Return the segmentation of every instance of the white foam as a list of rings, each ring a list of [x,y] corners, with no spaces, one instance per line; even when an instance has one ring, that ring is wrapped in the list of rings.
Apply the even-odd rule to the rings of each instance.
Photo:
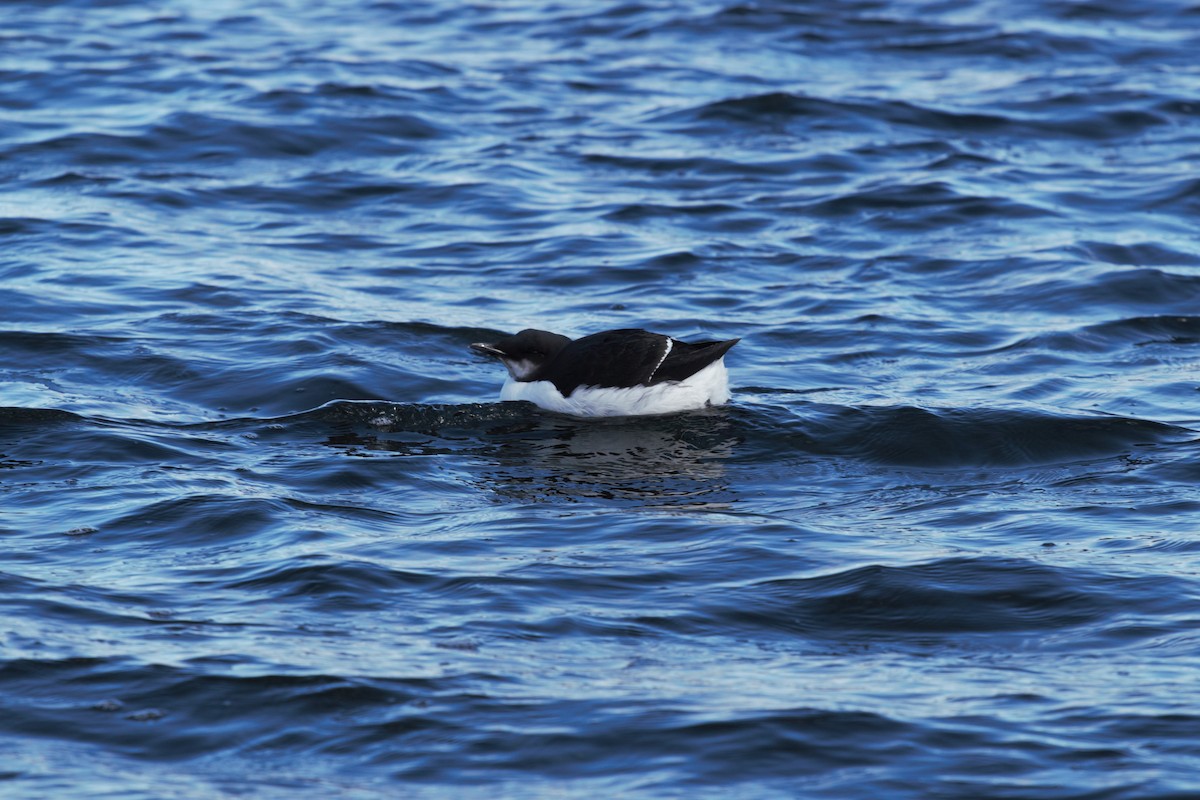
[[[565,397],[548,381],[521,382],[508,378],[500,393],[500,400],[527,400],[547,410],[578,416],[590,417],[667,414],[724,404],[729,400],[728,372],[721,358],[683,381],[667,381],[656,385],[627,388],[603,388],[591,386],[579,387],[569,397]]]

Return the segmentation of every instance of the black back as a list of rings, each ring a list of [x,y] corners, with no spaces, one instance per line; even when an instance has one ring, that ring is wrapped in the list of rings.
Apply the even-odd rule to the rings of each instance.
[[[593,334],[573,341],[563,347],[555,356],[530,376],[530,380],[549,380],[565,398],[581,385],[611,388],[627,388],[640,385],[654,385],[668,381],[682,381],[721,358],[740,339],[689,343],[639,329],[621,329]],[[668,339],[671,347],[664,360]]]

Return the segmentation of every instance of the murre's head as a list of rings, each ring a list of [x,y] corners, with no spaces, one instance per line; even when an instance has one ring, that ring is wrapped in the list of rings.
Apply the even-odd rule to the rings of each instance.
[[[469,346],[477,352],[496,357],[504,364],[513,379],[519,381],[527,381],[537,369],[551,360],[571,341],[568,337],[546,331],[526,329],[517,334],[500,340],[492,344],[474,343]]]

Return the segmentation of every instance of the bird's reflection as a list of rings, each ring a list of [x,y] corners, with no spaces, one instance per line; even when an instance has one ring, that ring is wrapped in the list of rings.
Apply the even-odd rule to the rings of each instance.
[[[444,407],[437,414],[426,408],[394,406],[373,415],[356,408],[353,423],[325,441],[352,454],[384,451],[405,455],[457,455],[471,460],[470,482],[483,490],[511,498],[537,502],[575,502],[598,499],[632,505],[667,508],[728,508],[735,499],[726,479],[726,463],[735,453],[739,438],[727,410],[719,408],[667,416],[585,420],[550,414],[520,402],[471,407],[464,413],[453,413]],[[363,430],[364,419],[372,430]]]
[[[735,451],[736,436],[720,411],[658,418],[636,418],[601,422],[557,419],[549,426],[519,434],[497,432],[491,463],[480,471],[481,484],[509,496],[537,500],[569,500],[597,498],[657,506],[727,506],[733,499],[726,480],[725,462]]]

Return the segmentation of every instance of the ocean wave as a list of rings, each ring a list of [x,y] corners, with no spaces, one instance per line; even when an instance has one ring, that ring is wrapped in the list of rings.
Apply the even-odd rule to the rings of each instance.
[[[1186,348],[1200,343],[1200,317],[1167,315],[1155,315],[1113,320],[1086,326],[1076,331],[1043,335],[1027,341],[1026,345],[1036,345],[1058,353],[1087,352],[1112,353],[1122,348],[1161,345]]]
[[[731,125],[798,133],[807,128],[823,131],[866,132],[910,128],[957,137],[986,136],[1019,139],[1038,137],[1053,139],[1114,140],[1145,135],[1149,131],[1190,117],[1179,114],[1168,100],[1153,101],[1137,95],[1137,109],[1130,109],[1130,97],[1113,96],[1111,109],[1082,101],[1080,97],[1067,95],[1024,101],[994,103],[977,110],[963,110],[908,101],[868,102],[777,92],[716,100],[682,110],[672,110],[658,115],[652,120],[701,137],[729,131]]]
[[[0,242],[0,603],[7,612],[0,685],[5,791],[16,796],[486,796],[712,796],[1121,798],[1194,795],[1196,718],[1180,711],[1197,644],[1198,371],[1197,199],[1194,10],[1173,2],[930,3],[505,3],[209,4],[76,0],[11,7],[0,66]],[[528,326],[572,334],[639,326],[684,338],[743,337],[728,358],[734,401],[697,414],[589,421],[495,400],[505,374],[467,347]]]
[[[442,134],[438,128],[411,115],[392,115],[358,119],[342,118],[333,124],[315,122],[307,125],[296,123],[283,128],[275,124],[253,124],[242,120],[189,112],[180,112],[134,133],[78,131],[17,145],[6,151],[10,158],[35,162],[49,160],[76,168],[121,167],[168,164],[217,165],[243,159],[289,159],[312,156],[349,147],[346,142],[353,141],[356,147],[381,155],[399,155],[412,152],[413,146],[404,142],[428,139]]]
[[[1079,636],[1110,646],[1128,646],[1129,631],[1136,629],[1145,637],[1163,637],[1185,630],[1200,611],[1200,602],[1181,584],[1168,600],[1159,577],[1132,578],[1002,559],[956,559],[902,566],[871,566],[817,577],[757,582],[710,601],[703,616],[690,617],[691,624],[710,630],[759,628],[808,637],[828,638],[844,642],[866,640],[877,646],[905,643],[928,646],[936,642],[959,647],[1075,647]]]
[[[999,409],[942,409],[907,406],[850,407],[798,402],[784,420],[767,406],[756,404],[675,415],[588,420],[546,412],[527,402],[447,404],[414,404],[338,400],[308,411],[276,417],[242,417],[204,422],[110,421],[52,409],[0,409],[0,423],[11,429],[40,429],[71,423],[100,426],[94,436],[128,437],[138,447],[138,427],[156,436],[208,432],[272,437],[315,436],[334,446],[394,453],[428,452],[435,439],[443,452],[491,452],[512,466],[534,462],[542,467],[577,465],[593,471],[596,479],[615,478],[628,468],[631,474],[693,474],[698,478],[711,474],[705,465],[735,458],[789,457],[799,454],[860,458],[876,463],[925,467],[1042,465],[1120,456],[1193,441],[1197,433],[1189,428],[1155,421],[1109,416],[1082,416]],[[407,433],[421,434],[416,440],[403,437]],[[104,447],[115,455],[124,448]]]
[[[11,407],[0,407],[0,425],[9,430],[44,429],[69,423],[82,422],[85,418],[80,415],[67,411],[47,408]]]
[[[1159,445],[1190,441],[1196,434],[1190,429],[1152,421],[1127,418],[1072,416],[1021,410],[983,409],[933,409],[908,406],[886,407],[843,407],[815,405],[798,408],[788,430],[788,441],[800,451],[862,458],[875,463],[936,468],[1037,465],[1064,463],[1125,455]],[[779,434],[766,433],[770,440],[779,441]]]

